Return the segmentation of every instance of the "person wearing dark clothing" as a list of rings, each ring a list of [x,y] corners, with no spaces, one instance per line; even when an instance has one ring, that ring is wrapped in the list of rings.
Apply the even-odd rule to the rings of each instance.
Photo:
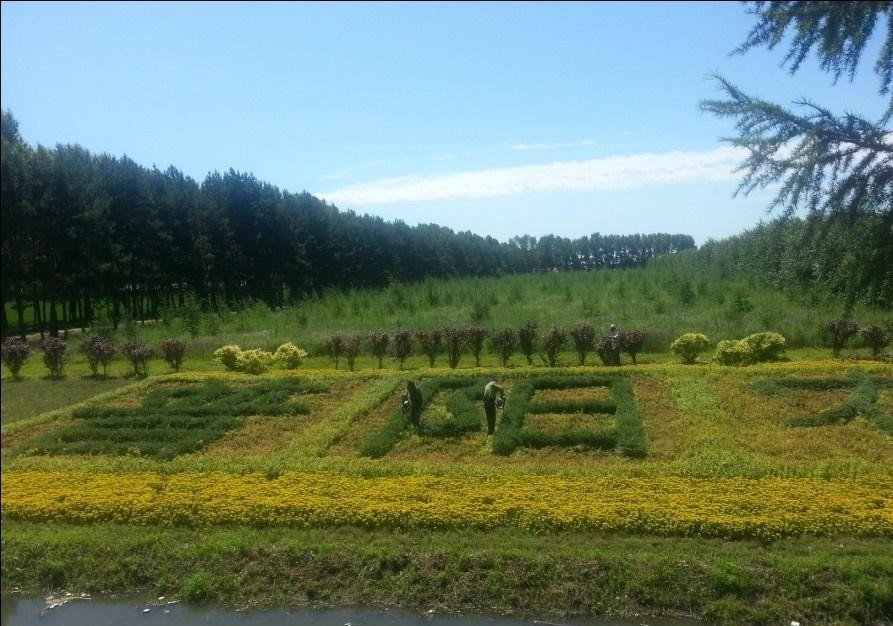
[[[490,435],[494,434],[495,430],[496,419],[497,399],[499,399],[501,404],[505,402],[505,390],[495,379],[486,384],[483,396],[483,403],[487,421],[488,433]]]
[[[406,390],[403,395],[403,402],[402,404],[404,412],[408,413],[412,424],[416,427],[420,425],[420,418],[422,410],[422,395],[418,384],[413,381],[408,381]]]

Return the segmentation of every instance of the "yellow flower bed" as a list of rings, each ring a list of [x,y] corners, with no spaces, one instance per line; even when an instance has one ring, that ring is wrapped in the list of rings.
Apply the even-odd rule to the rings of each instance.
[[[356,526],[400,528],[488,528],[507,525],[536,531],[549,529],[623,531],[645,534],[775,538],[803,534],[840,534],[893,537],[893,480],[884,478],[855,480],[785,479],[723,479],[526,476],[437,477],[431,476],[364,477],[322,472],[294,472],[271,478],[259,473],[241,475],[218,472],[163,474],[151,472],[123,474],[70,471],[13,471],[2,474],[2,513],[8,519],[88,523],[102,521],[149,525]]]

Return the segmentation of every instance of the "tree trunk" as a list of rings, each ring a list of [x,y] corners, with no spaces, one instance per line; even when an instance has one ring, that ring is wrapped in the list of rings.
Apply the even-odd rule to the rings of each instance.
[[[23,294],[20,286],[17,284],[15,291],[15,299],[17,315],[18,329],[18,333],[23,342],[26,338],[26,329],[24,319],[24,303]]]
[[[57,315],[56,304],[55,299],[50,299],[49,320],[49,333],[51,337],[58,337],[59,333],[59,329]]]

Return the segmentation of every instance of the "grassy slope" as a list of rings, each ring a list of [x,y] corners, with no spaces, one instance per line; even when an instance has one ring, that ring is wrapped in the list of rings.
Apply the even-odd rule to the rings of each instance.
[[[792,538],[767,545],[748,541],[728,542],[693,538],[659,539],[644,537],[559,533],[535,536],[501,528],[486,532],[373,532],[356,529],[152,529],[97,525],[83,527],[43,524],[5,523],[3,533],[3,585],[28,590],[61,588],[100,592],[129,592],[147,590],[195,601],[212,600],[240,607],[315,605],[386,605],[441,612],[520,613],[538,617],[619,614],[697,615],[712,622],[779,624],[795,619],[806,623],[883,624],[893,610],[893,564],[886,540]]]

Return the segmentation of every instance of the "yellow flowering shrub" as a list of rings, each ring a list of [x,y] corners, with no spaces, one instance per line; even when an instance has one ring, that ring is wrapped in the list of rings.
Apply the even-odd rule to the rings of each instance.
[[[308,352],[290,342],[287,342],[280,345],[275,352],[273,356],[274,360],[281,362],[286,369],[291,370],[297,369],[300,365],[304,358],[307,358]]]
[[[287,472],[274,477],[260,473],[186,472],[167,475],[151,472],[123,474],[76,471],[12,471],[4,474],[2,484],[2,513],[8,519],[85,523],[100,522],[157,525],[337,526],[352,525],[374,528],[487,528],[505,526],[537,531],[552,529],[614,531],[661,535],[776,538],[801,534],[881,536],[893,537],[893,479],[828,480],[796,478],[729,479],[528,476],[493,476],[465,477],[420,475],[369,477],[322,472]]]

